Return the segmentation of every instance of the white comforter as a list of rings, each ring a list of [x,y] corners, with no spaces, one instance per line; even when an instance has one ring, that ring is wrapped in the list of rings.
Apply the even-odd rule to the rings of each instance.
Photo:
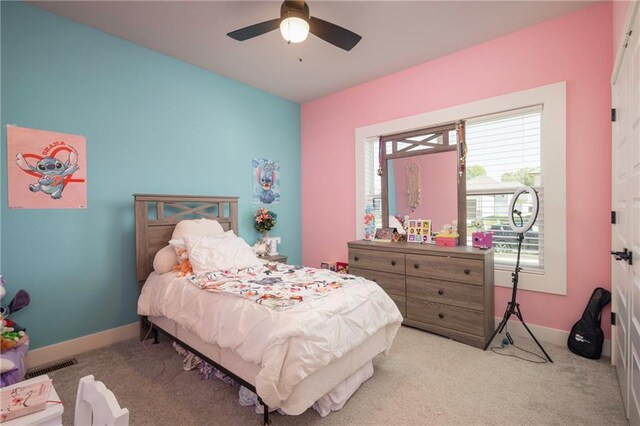
[[[172,272],[161,275],[152,273],[144,286],[138,302],[138,315],[163,316],[176,322],[208,343],[214,343],[221,347],[234,350],[243,360],[262,366],[255,383],[257,392],[270,407],[279,407],[289,396],[293,388],[306,377],[349,352],[382,328],[386,328],[386,352],[390,349],[393,340],[402,321],[402,317],[394,302],[377,284],[358,276],[350,285],[335,291],[323,298],[306,302],[285,311],[277,311],[249,300],[232,295],[204,291]]]

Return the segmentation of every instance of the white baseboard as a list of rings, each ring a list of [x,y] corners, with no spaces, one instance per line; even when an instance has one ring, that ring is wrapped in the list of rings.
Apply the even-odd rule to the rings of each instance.
[[[121,341],[130,339],[138,336],[139,330],[139,323],[135,322],[126,325],[66,341],[29,351],[27,358],[27,365],[31,368],[57,361],[62,359],[71,357],[80,353],[99,348]]]
[[[569,331],[565,331],[541,326],[533,324],[526,324],[539,341],[552,344],[566,347],[569,335]],[[519,321],[509,321],[508,325],[510,334],[515,337],[519,337],[531,339],[531,338],[523,326]],[[609,357],[611,356],[611,343],[610,339],[605,339],[603,346],[602,356]],[[503,317],[495,317],[495,324],[496,328],[500,323]],[[504,336],[504,332],[501,336]]]

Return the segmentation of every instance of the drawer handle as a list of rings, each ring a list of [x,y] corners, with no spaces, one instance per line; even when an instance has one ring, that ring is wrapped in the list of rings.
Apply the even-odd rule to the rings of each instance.
[[[354,261],[358,261],[359,259],[358,255],[357,257],[356,255],[354,258]]]
[[[414,268],[417,269],[419,268],[419,264],[414,264]]]
[[[396,261],[394,260],[392,260],[391,263],[392,266],[395,266],[396,265]]]
[[[373,279],[372,281],[377,283],[378,282],[377,279]]]
[[[471,271],[470,272],[470,268],[469,270],[468,268],[464,270],[464,273],[467,275],[469,275]]]
[[[439,289],[438,292],[439,295],[443,295],[444,293],[445,292],[441,289]]]
[[[441,320],[442,319],[444,318],[444,314],[443,313],[439,313],[438,316]]]

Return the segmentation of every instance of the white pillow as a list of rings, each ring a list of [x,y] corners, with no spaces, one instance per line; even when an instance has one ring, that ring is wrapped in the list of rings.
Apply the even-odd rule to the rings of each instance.
[[[178,264],[176,257],[175,251],[171,245],[167,245],[167,246],[158,251],[155,256],[153,262],[153,268],[157,273],[162,274],[168,272],[172,270],[174,265]]]
[[[181,250],[185,249],[186,251],[186,246],[184,240],[182,239],[171,239],[169,242],[170,248],[171,246],[174,250],[174,257],[175,257],[177,253]]]
[[[203,218],[202,219],[184,220],[177,223],[172,234],[172,240],[182,240],[185,234],[194,235],[212,235],[225,233],[222,227],[217,221]]]
[[[187,248],[185,242],[185,238],[196,239],[200,237],[207,236],[213,238],[225,238],[236,237],[233,231],[229,230],[220,234],[211,235],[191,234],[184,234],[181,239],[171,239],[169,242],[170,246],[174,249],[176,255],[182,250],[186,250]],[[178,257],[178,261],[180,260]]]
[[[241,269],[263,265],[266,262],[257,258],[252,249],[243,239],[238,237],[204,236],[198,236],[186,235],[184,236],[190,262],[195,274],[199,274],[214,271],[234,269]]]

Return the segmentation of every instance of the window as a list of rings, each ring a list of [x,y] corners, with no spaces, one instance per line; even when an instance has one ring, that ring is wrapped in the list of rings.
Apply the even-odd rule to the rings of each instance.
[[[365,170],[364,174],[365,178],[365,206],[373,206],[375,218],[377,228],[382,227],[381,202],[381,180],[378,174],[379,164],[379,143],[378,138],[369,138],[365,145]]]
[[[541,139],[542,105],[467,120],[466,136],[468,150],[467,163],[467,244],[471,246],[471,233],[476,229],[472,224],[479,223],[482,229],[493,232],[494,252],[494,260],[497,267],[510,267],[515,266],[518,246],[517,235],[509,226],[508,211],[512,195],[517,188],[523,185],[532,186],[538,193],[540,204],[539,215],[532,229],[525,233],[521,254],[521,265],[524,270],[544,271],[544,195],[541,162]]]
[[[468,219],[481,219],[488,228],[500,226],[510,202],[510,196],[521,182],[529,183],[538,191],[540,199],[540,212],[536,225],[526,237],[525,243],[526,259],[519,283],[521,289],[562,295],[566,293],[566,83],[560,82],[548,85],[471,102],[439,110],[370,125],[355,129],[356,192],[355,205],[355,238],[361,238],[364,234],[362,220],[367,199],[365,195],[365,147],[380,135],[388,135],[426,128],[463,119],[467,124],[466,136],[469,149],[467,160],[467,173],[470,178],[467,203]],[[514,255],[513,246],[514,238],[506,233],[495,237],[496,244],[502,244],[496,251],[495,283],[499,286],[510,287]],[[500,144],[493,146],[480,136],[491,134],[496,141],[498,136],[509,140],[503,144],[510,149],[500,150]],[[486,173],[485,185],[479,180],[471,182],[474,173],[480,172],[474,165],[482,166]]]

